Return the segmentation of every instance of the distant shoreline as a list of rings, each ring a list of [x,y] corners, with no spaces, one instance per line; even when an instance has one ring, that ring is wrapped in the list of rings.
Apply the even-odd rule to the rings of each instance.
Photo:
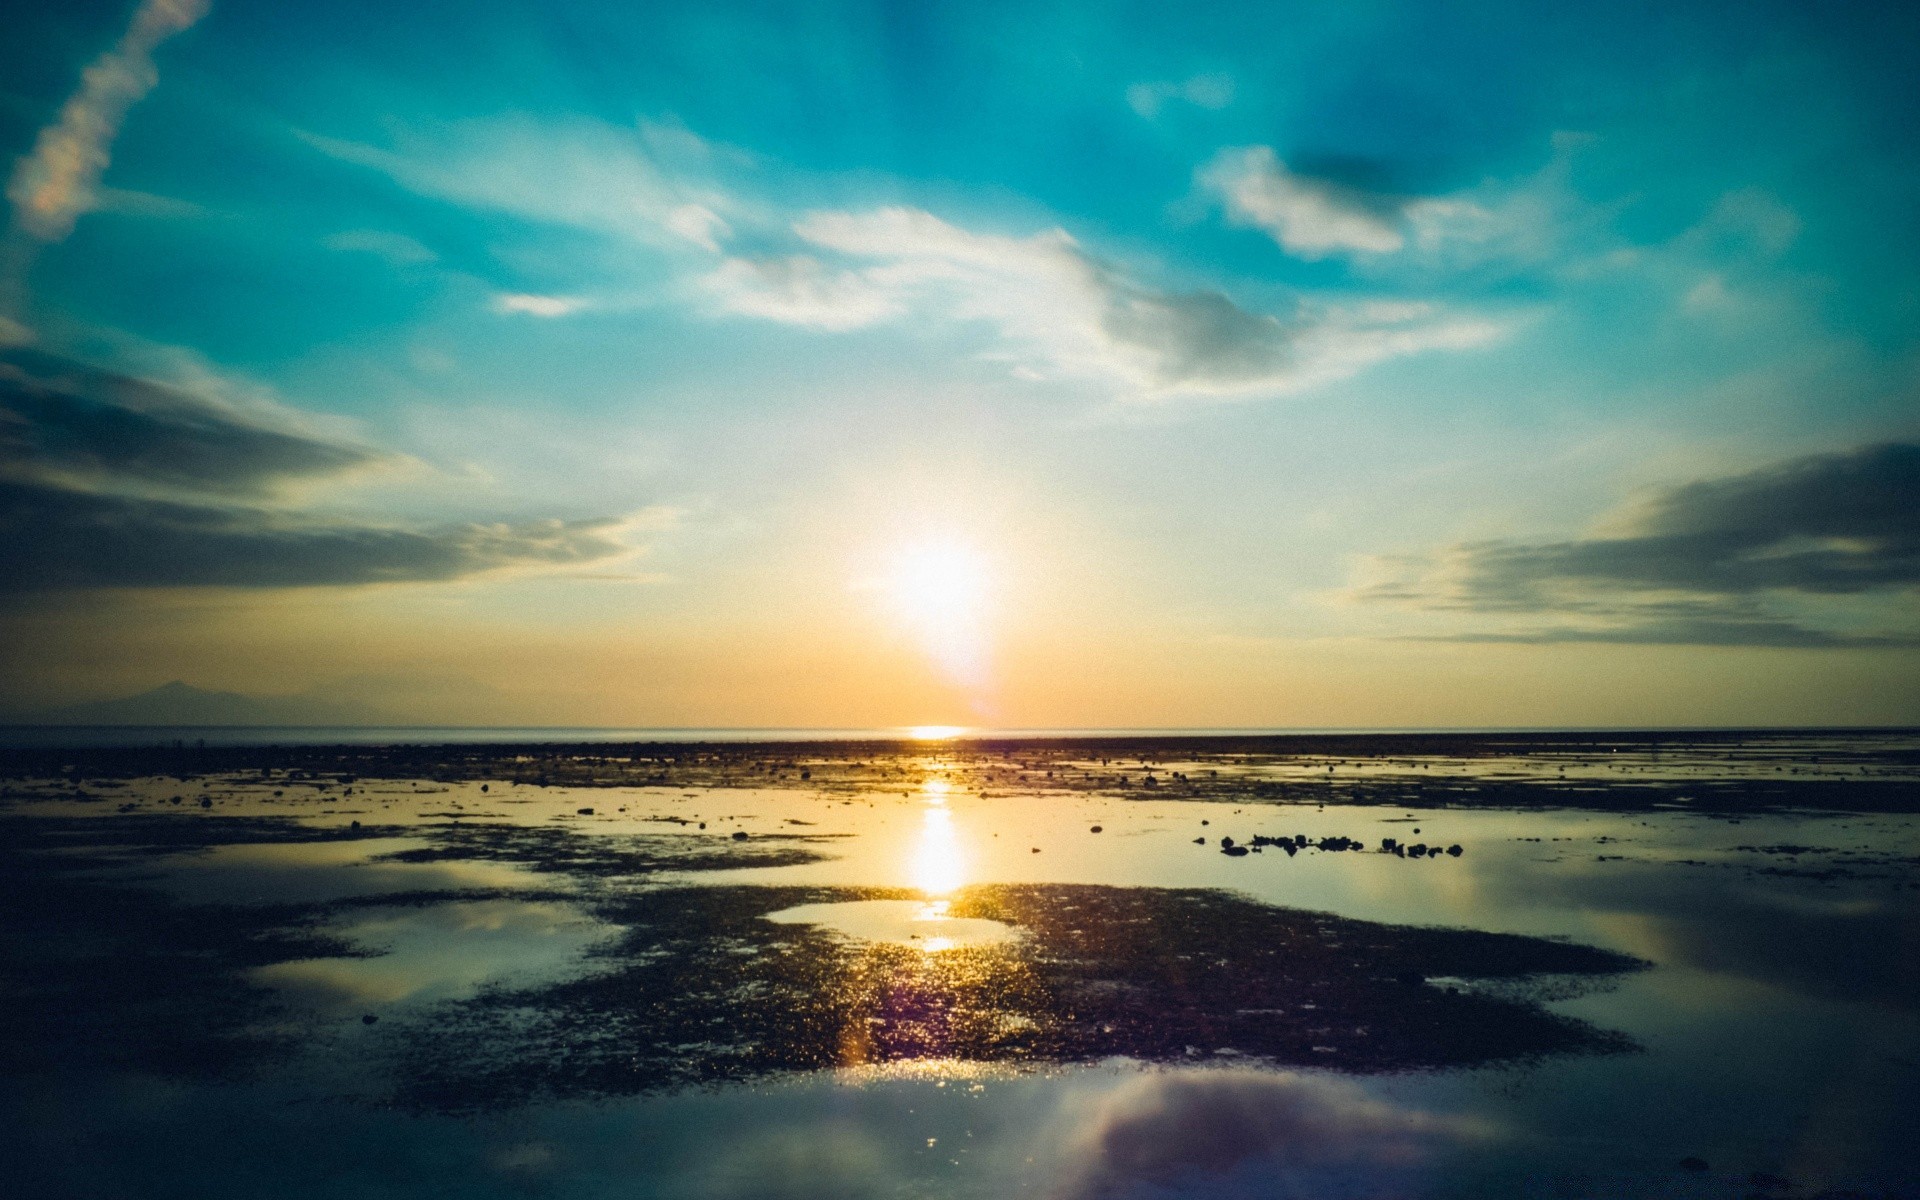
[[[0,724],[0,750],[133,749],[177,747],[474,746],[697,745],[757,745],[841,743],[941,746],[1006,742],[1061,744],[1209,743],[1279,740],[1514,737],[1552,739],[1699,737],[1766,737],[1788,735],[1920,735],[1920,726],[1802,725],[1756,726],[1471,726],[1449,727],[1293,727],[979,728],[936,737],[916,736],[913,727],[833,728],[721,727],[418,726],[45,724]]]

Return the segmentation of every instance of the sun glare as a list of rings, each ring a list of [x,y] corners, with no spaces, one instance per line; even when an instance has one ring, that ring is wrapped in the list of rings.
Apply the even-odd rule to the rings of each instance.
[[[909,736],[915,741],[943,741],[955,738],[966,732],[966,727],[951,725],[923,725],[910,727]]]
[[[988,559],[964,542],[934,539],[899,549],[876,583],[894,624],[911,638],[948,679],[976,692],[986,687],[989,674],[989,627],[995,585]],[[913,737],[929,740],[947,739],[963,731],[956,727],[930,726],[914,728]]]
[[[900,615],[922,630],[933,632],[969,625],[980,620],[987,590],[987,572],[979,555],[966,547],[951,543],[927,543],[907,549],[896,561],[887,581],[887,591]]]

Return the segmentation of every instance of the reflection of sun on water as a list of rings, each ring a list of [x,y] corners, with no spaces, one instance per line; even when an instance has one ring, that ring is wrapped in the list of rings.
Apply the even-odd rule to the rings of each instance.
[[[963,854],[953,827],[951,812],[942,804],[934,804],[925,809],[922,827],[915,846],[912,864],[912,877],[916,887],[928,896],[945,896],[964,884],[965,868]]]

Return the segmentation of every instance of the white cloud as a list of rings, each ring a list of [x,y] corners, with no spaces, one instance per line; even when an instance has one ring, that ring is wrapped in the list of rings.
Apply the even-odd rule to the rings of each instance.
[[[1151,400],[1184,395],[1229,395],[1282,391],[1353,373],[1383,359],[1434,349],[1461,349],[1486,343],[1502,331],[1492,321],[1452,319],[1424,305],[1342,310],[1297,308],[1284,317],[1248,310],[1219,290],[1178,291],[1151,286],[1087,252],[1065,230],[1053,229],[1022,238],[970,231],[917,208],[891,207],[864,211],[822,211],[796,221],[792,232],[815,249],[856,260],[855,265],[834,268],[809,255],[759,260],[731,259],[706,280],[725,311],[826,330],[851,329],[916,314],[935,319],[982,323],[996,330],[1003,344],[993,355],[1008,359],[1023,378],[1088,378],[1119,385],[1128,399]]]
[[[868,325],[897,316],[902,308],[892,289],[860,272],[826,267],[813,257],[801,255],[758,259],[729,258],[703,282],[725,312],[830,331],[843,331]]]
[[[143,0],[117,45],[83,70],[80,88],[65,102],[55,122],[41,130],[31,153],[18,160],[8,188],[17,226],[41,241],[58,241],[70,233],[79,215],[99,205],[98,183],[110,160],[111,148],[127,112],[154,87],[159,77],[151,56],[162,42],[197,23],[208,10],[207,0]]]
[[[491,305],[494,312],[504,315],[524,315],[545,318],[556,318],[571,315],[585,307],[585,302],[579,298],[522,293],[500,293],[493,298]]]
[[[691,243],[716,253],[720,251],[719,239],[730,236],[732,231],[727,222],[706,206],[692,203],[676,207],[666,217],[666,225],[669,230]]]
[[[1131,85],[1126,92],[1127,103],[1138,116],[1150,119],[1156,117],[1168,100],[1180,100],[1205,109],[1218,110],[1230,105],[1235,95],[1235,82],[1231,76],[1223,73],[1209,73],[1194,76],[1182,82],[1162,81],[1142,82]]]
[[[1317,259],[1344,253],[1386,254],[1401,250],[1406,244],[1404,206],[1332,181],[1298,174],[1290,170],[1268,146],[1223,149],[1200,171],[1199,182],[1220,196],[1230,222],[1265,230],[1282,248],[1302,258]]]
[[[659,248],[682,289],[710,311],[834,333],[912,319],[986,326],[997,338],[985,353],[1025,379],[1091,379],[1136,402],[1190,395],[1232,396],[1279,392],[1351,373],[1387,357],[1480,344],[1498,332],[1487,322],[1465,322],[1427,311],[1412,317],[1289,302],[1279,314],[1250,309],[1220,289],[1164,287],[1091,253],[1061,228],[1017,236],[971,230],[911,206],[812,211],[794,218],[778,204],[714,181],[716,167],[738,159],[679,129],[643,124],[632,130],[583,122],[550,126],[512,118],[443,128],[426,141],[394,151],[308,138],[329,155],[384,171],[405,187],[440,198]],[[495,311],[558,318],[588,306],[579,298],[506,292],[494,299]],[[1224,102],[1229,83],[1199,76],[1179,86],[1194,103]],[[735,240],[754,246],[751,254],[728,250]]]

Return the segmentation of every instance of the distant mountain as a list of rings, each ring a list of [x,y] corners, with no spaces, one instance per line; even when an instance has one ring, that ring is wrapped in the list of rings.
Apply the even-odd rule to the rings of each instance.
[[[396,724],[391,715],[355,702],[301,695],[261,697],[200,688],[175,680],[144,693],[122,698],[73,704],[40,711],[15,719],[24,724],[51,725],[349,726]]]

